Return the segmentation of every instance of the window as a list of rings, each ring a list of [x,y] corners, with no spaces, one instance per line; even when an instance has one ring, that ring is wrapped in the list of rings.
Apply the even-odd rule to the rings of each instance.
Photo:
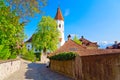
[[[37,49],[34,50],[37,51]]]
[[[28,45],[28,49],[30,46],[31,45]]]
[[[61,24],[59,24],[59,28],[61,28]]]

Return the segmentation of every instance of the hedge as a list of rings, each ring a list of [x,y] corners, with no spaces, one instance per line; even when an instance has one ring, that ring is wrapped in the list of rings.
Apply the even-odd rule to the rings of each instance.
[[[75,58],[76,57],[76,53],[70,52],[65,52],[63,53],[62,53],[49,57],[49,59],[54,60],[58,60],[62,61],[67,60],[71,60]]]

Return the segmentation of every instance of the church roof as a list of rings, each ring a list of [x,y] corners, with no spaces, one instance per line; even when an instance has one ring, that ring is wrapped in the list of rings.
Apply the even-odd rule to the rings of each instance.
[[[57,8],[57,12],[55,18],[55,20],[64,20],[64,19],[61,12],[60,8]]]

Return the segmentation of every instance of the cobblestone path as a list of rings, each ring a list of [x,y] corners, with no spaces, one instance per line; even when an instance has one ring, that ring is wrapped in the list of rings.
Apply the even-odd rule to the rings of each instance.
[[[44,64],[38,63],[32,63],[25,61],[22,60],[22,65],[19,71],[16,72],[10,76],[6,79],[4,80],[73,80],[63,75],[59,74],[55,72],[53,72],[48,68],[46,68]]]

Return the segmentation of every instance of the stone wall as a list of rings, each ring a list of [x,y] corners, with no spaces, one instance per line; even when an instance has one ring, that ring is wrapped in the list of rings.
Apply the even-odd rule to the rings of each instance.
[[[75,68],[74,64],[74,60],[60,61],[54,60],[50,60],[50,66],[51,70],[55,71],[59,73],[61,73],[72,78],[74,78],[74,68]]]
[[[21,64],[21,60],[19,59],[15,59],[17,60],[10,60],[4,61],[0,61],[0,80],[2,80],[6,78],[12,74],[13,73],[17,71],[18,70],[19,70]]]

